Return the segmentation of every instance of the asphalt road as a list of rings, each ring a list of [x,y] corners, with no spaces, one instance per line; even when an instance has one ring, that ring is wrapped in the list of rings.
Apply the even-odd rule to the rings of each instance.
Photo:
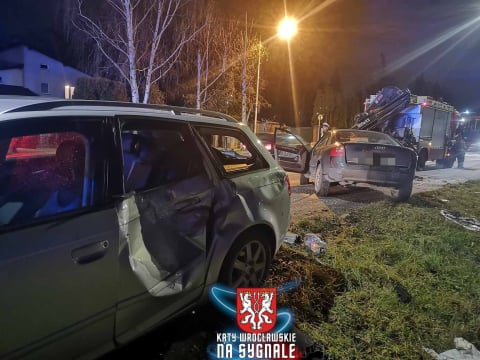
[[[289,173],[289,177],[292,185],[292,217],[294,220],[317,211],[323,211],[327,208],[337,213],[341,213],[353,208],[360,207],[372,202],[384,200],[389,198],[390,189],[363,185],[345,187],[341,186],[332,187],[329,196],[318,199],[314,193],[313,184],[300,185],[299,180],[299,174]],[[413,193],[423,192],[436,189],[447,184],[452,184],[465,182],[469,180],[480,180],[480,146],[467,152],[465,158],[464,169],[458,169],[456,162],[453,168],[449,169],[437,169],[434,162],[427,162],[425,171],[416,171],[413,187]]]

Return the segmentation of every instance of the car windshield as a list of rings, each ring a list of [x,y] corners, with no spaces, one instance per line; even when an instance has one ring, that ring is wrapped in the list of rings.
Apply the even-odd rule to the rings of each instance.
[[[399,143],[389,136],[383,133],[370,131],[341,130],[337,130],[333,132],[333,141],[343,143],[347,142],[366,143],[371,143],[389,145],[400,146]]]

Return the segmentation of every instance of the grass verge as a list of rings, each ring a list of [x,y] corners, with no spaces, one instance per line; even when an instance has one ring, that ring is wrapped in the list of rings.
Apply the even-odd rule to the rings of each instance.
[[[312,256],[301,246],[284,245],[274,262],[270,284],[276,286],[295,277],[302,277],[303,283],[296,291],[286,294],[278,300],[293,309],[297,319],[297,325],[324,346],[330,359],[430,359],[422,347],[431,348],[439,352],[452,348],[454,337],[463,337],[480,349],[480,233],[471,231],[444,218],[440,213],[441,209],[458,212],[462,216],[480,219],[480,181],[474,181],[459,185],[448,185],[438,190],[413,196],[408,203],[396,204],[387,201],[375,203],[352,211],[342,218],[332,215],[303,219],[293,224],[291,230],[301,235],[312,231],[328,242],[326,255]]]

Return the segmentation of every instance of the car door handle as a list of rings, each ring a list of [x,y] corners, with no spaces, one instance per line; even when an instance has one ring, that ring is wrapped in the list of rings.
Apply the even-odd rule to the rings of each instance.
[[[84,264],[89,263],[104,257],[108,250],[109,246],[109,242],[107,240],[91,244],[72,250],[71,255],[74,262],[78,264]]]

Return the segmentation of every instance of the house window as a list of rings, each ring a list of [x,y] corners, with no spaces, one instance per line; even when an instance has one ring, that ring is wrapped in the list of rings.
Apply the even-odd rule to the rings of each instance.
[[[46,64],[40,64],[40,68],[43,69],[48,69],[48,65]]]
[[[49,92],[49,87],[48,83],[41,83],[41,93],[44,94],[48,94]]]

